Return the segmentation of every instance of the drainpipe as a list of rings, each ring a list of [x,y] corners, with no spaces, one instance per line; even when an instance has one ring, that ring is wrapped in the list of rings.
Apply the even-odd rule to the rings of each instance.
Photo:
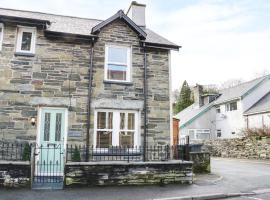
[[[146,149],[147,143],[147,130],[148,132],[147,125],[147,94],[148,96],[147,89],[147,62],[146,47],[144,42],[141,44],[143,45],[144,53],[144,133],[143,150],[143,161],[145,162],[147,158],[146,157],[146,153],[147,147]]]
[[[89,160],[89,143],[90,135],[91,111],[91,106],[92,92],[92,88],[93,70],[93,60],[94,44],[95,40],[93,37],[91,41],[90,58],[89,75],[88,95],[88,99],[87,114],[87,124],[86,141],[86,154],[85,161],[88,162]]]

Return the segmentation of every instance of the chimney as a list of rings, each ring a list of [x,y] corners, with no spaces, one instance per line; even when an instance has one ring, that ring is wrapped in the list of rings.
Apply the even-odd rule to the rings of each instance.
[[[127,12],[127,16],[133,20],[138,26],[144,27],[146,26],[145,21],[145,11],[146,5],[144,4],[137,3],[136,1],[132,1],[132,2]]]
[[[203,86],[198,84],[195,85],[197,86],[195,86],[193,91],[194,95],[194,102],[196,106],[197,107],[199,108],[203,106],[204,104],[202,95],[203,93]]]

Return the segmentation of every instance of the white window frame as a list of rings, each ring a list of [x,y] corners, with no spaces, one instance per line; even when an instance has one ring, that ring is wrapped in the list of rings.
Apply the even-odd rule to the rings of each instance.
[[[120,128],[120,113],[126,113],[126,114],[130,113],[134,113],[135,115],[135,121],[134,140],[134,144],[133,148],[136,149],[136,147],[138,147],[140,143],[140,135],[139,130],[140,124],[139,115],[140,117],[140,112],[133,110],[123,110],[103,109],[96,109],[94,113],[94,126],[93,143],[94,149],[98,151],[98,150],[102,150],[102,152],[103,152],[109,149],[107,148],[97,148],[97,142],[96,144],[97,135],[97,131],[100,129],[97,129],[97,113],[100,112],[107,112],[105,113],[112,112],[113,114],[113,118],[112,141],[112,146],[119,146],[119,140],[120,130],[122,131],[126,131],[121,129]],[[106,122],[107,120],[107,113],[106,115]],[[107,129],[110,130],[112,129]]]
[[[32,27],[18,26],[17,32],[16,49],[16,53],[20,53],[33,54],[35,53],[36,39],[36,27]],[[31,42],[31,46],[29,51],[25,50],[21,50],[21,46],[22,40],[23,32],[31,32],[32,34]]]
[[[2,34],[0,36],[0,52],[2,49],[3,40],[4,30],[4,24],[2,23],[0,23],[0,27],[2,28]]]
[[[190,133],[193,132],[194,136],[193,140],[202,140],[199,138],[198,137],[199,132],[201,134],[208,134],[210,140],[211,133],[210,129],[188,129],[188,134],[190,137]]]
[[[105,58],[104,75],[104,79],[105,81],[116,82],[130,82],[132,81],[131,78],[132,59],[131,46],[125,46],[109,44],[106,44],[105,47]],[[123,65],[127,65],[126,80],[113,80],[108,78],[107,72],[108,68],[108,64]],[[110,47],[115,48],[123,48],[127,50],[127,63],[109,62],[108,60],[108,56],[109,48],[112,48]]]

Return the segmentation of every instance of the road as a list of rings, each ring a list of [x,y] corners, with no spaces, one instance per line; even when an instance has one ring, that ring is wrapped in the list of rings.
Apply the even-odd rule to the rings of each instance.
[[[108,199],[113,200],[143,200],[162,199],[192,195],[211,194],[215,193],[244,192],[249,192],[260,189],[270,188],[270,162],[265,162],[230,159],[218,159],[214,158],[211,162],[212,166],[212,174],[208,175],[201,175],[197,176],[194,185],[170,185],[162,187],[158,186],[144,186],[102,187],[82,188],[53,191],[37,191],[21,189],[15,190],[0,190],[0,200],[48,200],[46,199],[53,200],[55,199],[60,200],[104,200]],[[270,193],[253,196],[234,198],[231,200],[249,200],[257,198],[257,200],[270,200]]]

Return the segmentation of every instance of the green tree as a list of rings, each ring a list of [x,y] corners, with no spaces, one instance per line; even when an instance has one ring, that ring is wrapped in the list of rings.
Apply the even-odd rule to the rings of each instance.
[[[30,161],[31,153],[31,148],[29,144],[27,142],[24,146],[22,156],[22,160],[25,161]]]
[[[186,80],[185,80],[182,85],[180,93],[178,98],[174,106],[174,113],[177,113],[183,110],[192,104],[193,104],[194,101],[191,96],[191,90]]]

